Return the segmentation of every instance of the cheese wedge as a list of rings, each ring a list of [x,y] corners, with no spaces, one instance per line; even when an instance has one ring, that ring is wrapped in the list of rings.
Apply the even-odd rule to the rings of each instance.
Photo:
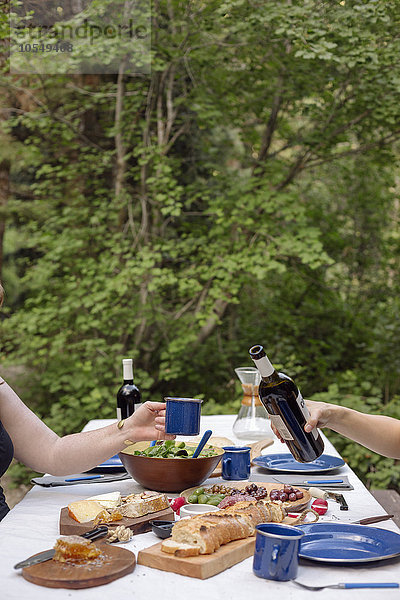
[[[87,498],[86,500],[95,501],[101,504],[105,508],[114,508],[118,507],[121,503],[121,496],[120,492],[112,492],[104,494],[95,496]]]
[[[68,513],[71,518],[80,523],[82,523],[94,520],[105,508],[99,502],[92,500],[82,500],[73,502],[68,505]]]

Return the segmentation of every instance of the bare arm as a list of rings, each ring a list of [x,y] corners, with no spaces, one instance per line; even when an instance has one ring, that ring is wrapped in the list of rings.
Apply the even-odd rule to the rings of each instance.
[[[304,429],[309,432],[315,426],[322,428],[327,427],[359,443],[373,451],[385,456],[398,459],[400,458],[400,421],[391,417],[380,415],[371,415],[359,412],[349,408],[322,402],[306,401],[307,406],[310,412],[310,417]]]
[[[64,475],[84,471],[94,467],[103,462],[124,448],[124,441],[128,439],[132,441],[160,439],[171,439],[175,437],[165,434],[165,403],[146,402],[130,417],[126,419],[121,430],[114,424],[92,431],[78,433],[60,437],[42,422],[22,401],[6,382],[0,384],[0,419],[13,441],[15,458],[35,471],[57,475]]]

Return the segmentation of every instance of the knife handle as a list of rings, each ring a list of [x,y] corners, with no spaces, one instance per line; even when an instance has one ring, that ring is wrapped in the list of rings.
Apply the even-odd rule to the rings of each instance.
[[[93,541],[101,538],[108,534],[108,528],[106,525],[102,525],[85,533],[81,535],[81,537],[92,540]]]
[[[375,523],[393,518],[395,516],[392,514],[385,514],[387,515],[376,516],[374,517],[364,518],[358,521],[358,525],[359,524],[365,525]]]
[[[344,480],[342,479],[333,479],[329,480],[325,479],[321,480],[307,480],[303,483],[307,484],[326,485],[340,483],[344,483]]]
[[[341,585],[346,589],[365,588],[399,588],[399,584],[397,583],[345,583]]]
[[[97,479],[101,479],[102,477],[102,475],[84,475],[86,476],[82,476],[71,478],[65,479],[65,482],[84,481],[87,481]]]

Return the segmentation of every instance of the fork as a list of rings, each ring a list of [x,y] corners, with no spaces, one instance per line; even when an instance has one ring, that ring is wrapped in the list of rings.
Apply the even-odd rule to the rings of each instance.
[[[293,580],[293,583],[306,589],[313,591],[318,591],[327,588],[345,589],[366,588],[400,588],[398,583],[343,583],[321,586],[315,586],[307,585],[296,580]]]

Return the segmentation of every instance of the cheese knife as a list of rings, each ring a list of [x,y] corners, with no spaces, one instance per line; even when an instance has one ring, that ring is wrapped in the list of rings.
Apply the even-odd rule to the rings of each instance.
[[[47,561],[53,558],[56,549],[52,548],[53,549],[46,550],[36,554],[14,565],[14,569],[18,569],[27,567]],[[102,525],[81,535],[81,537],[92,540],[93,541],[101,538],[107,535],[108,531],[108,526]]]

